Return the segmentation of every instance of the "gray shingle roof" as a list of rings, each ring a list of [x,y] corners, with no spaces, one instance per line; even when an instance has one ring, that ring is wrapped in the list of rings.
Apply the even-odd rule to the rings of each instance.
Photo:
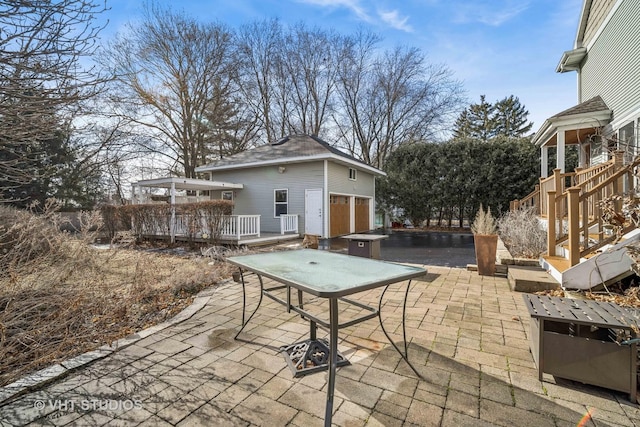
[[[609,109],[607,105],[599,95],[594,97],[577,105],[563,111],[551,117],[550,119],[565,117],[580,114],[597,112],[601,111],[605,111]]]
[[[198,168],[201,170],[208,170],[220,167],[229,167],[236,166],[241,167],[244,165],[274,161],[286,162],[289,159],[295,159],[299,161],[304,161],[304,157],[310,157],[317,158],[326,155],[327,157],[336,156],[342,158],[351,163],[355,162],[366,168],[372,168],[357,159],[331,146],[326,142],[315,136],[303,135],[291,135],[273,143],[257,147],[216,161]]]

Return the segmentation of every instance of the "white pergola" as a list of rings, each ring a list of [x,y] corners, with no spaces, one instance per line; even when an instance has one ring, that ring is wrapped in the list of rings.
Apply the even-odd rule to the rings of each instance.
[[[136,198],[136,189],[139,191],[142,187],[155,188],[164,188],[170,190],[171,220],[171,243],[175,242],[175,216],[176,190],[206,191],[219,190],[226,190],[243,189],[243,184],[230,183],[189,178],[175,177],[166,177],[157,179],[143,180],[132,183],[132,203],[134,203]]]
[[[225,190],[242,189],[244,184],[229,183],[225,182],[213,181],[199,179],[176,177],[167,177],[147,180],[143,180],[132,183],[132,200],[134,200],[136,195],[142,187],[155,188],[161,188],[170,189],[171,205],[175,204],[175,194],[176,190],[208,191],[215,190]]]

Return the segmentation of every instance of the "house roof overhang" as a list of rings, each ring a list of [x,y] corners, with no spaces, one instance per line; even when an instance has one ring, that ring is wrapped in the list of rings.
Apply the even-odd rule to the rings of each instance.
[[[347,166],[366,171],[374,175],[382,176],[386,176],[386,173],[378,169],[360,162],[354,161],[348,158],[331,153],[308,156],[290,157],[286,158],[274,159],[242,163],[219,165],[207,165],[198,167],[194,170],[199,173],[242,169],[274,165],[278,165],[316,161],[323,160],[330,160]]]
[[[587,53],[587,49],[584,47],[580,47],[575,49],[567,51],[563,53],[559,63],[556,68],[556,72],[561,73],[579,70],[580,65],[585,57]]]
[[[158,188],[171,188],[173,185],[176,190],[199,190],[203,191],[212,190],[243,189],[243,184],[230,183],[179,177],[166,177],[157,179],[143,180],[133,183],[134,186]]]
[[[557,143],[557,136],[559,132],[565,132],[565,145],[578,144],[584,141],[589,135],[593,134],[594,129],[601,128],[610,122],[612,114],[611,109],[594,113],[584,113],[563,117],[558,117],[547,119],[533,137],[532,142],[536,145],[541,147],[548,146],[555,146]]]
[[[582,142],[597,129],[605,126],[612,120],[612,112],[600,96],[596,96],[590,99],[563,111],[547,119],[533,137],[531,142],[540,147],[557,145],[557,134],[564,131],[564,144],[577,144]]]

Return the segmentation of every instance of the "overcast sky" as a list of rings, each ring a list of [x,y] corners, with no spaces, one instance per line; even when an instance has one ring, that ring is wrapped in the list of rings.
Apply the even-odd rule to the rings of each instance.
[[[233,27],[257,20],[277,18],[286,25],[303,21],[309,25],[331,28],[346,34],[352,33],[357,26],[363,26],[381,35],[389,47],[399,44],[419,47],[426,55],[429,62],[446,64],[454,72],[454,77],[462,81],[470,103],[478,101],[483,93],[491,103],[512,94],[518,97],[530,112],[529,119],[534,122],[534,130],[538,129],[546,118],[574,105],[576,101],[576,72],[560,74],[554,71],[563,52],[573,48],[582,0],[184,0],[180,2],[169,0],[159,0],[158,3],[205,21],[222,22]],[[140,18],[143,0],[107,0],[107,5],[112,9],[103,15],[111,21],[103,34],[107,38],[127,22]]]

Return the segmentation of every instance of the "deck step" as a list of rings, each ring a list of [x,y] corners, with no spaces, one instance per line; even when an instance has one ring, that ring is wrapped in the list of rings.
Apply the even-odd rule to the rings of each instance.
[[[570,261],[564,257],[556,256],[549,256],[545,255],[543,257],[546,262],[559,272],[561,273],[567,270],[571,267]]]

